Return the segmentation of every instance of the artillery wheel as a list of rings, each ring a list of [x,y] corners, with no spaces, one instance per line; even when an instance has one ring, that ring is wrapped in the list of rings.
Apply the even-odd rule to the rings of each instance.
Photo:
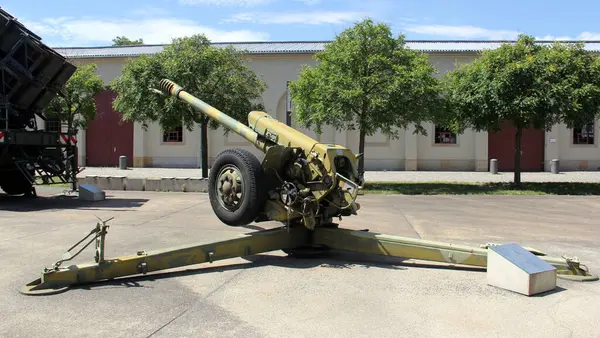
[[[225,150],[219,154],[209,173],[209,197],[212,208],[219,220],[230,226],[244,226],[254,221],[263,210],[266,198],[263,169],[259,160],[250,151],[235,148]]]

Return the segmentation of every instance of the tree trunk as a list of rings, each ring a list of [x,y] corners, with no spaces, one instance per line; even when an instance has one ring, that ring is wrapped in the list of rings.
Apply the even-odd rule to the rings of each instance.
[[[208,178],[208,126],[209,118],[205,117],[203,122],[201,126],[201,162],[202,174],[202,178]]]
[[[516,131],[515,142],[515,147],[514,170],[514,182],[515,186],[519,187],[521,183],[521,150],[522,128],[518,127]]]
[[[360,132],[359,141],[359,154],[364,154],[365,140],[365,133],[361,128]],[[359,177],[363,178],[364,174],[364,155],[359,158],[358,169]]]
[[[76,145],[71,143],[71,132],[74,131],[73,125],[74,121],[74,115],[71,113],[68,114],[67,129],[67,133],[68,139],[66,152],[67,156],[67,160],[70,160],[70,172],[69,172],[71,183],[71,187],[73,191],[78,191],[77,176],[77,169],[78,171],[77,165],[78,161],[77,156]],[[61,127],[59,124],[59,132],[61,132]],[[69,107],[69,112],[72,112],[71,107]]]

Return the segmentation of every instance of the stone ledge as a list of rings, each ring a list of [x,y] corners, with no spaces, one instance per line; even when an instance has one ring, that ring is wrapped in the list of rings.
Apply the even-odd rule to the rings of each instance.
[[[93,176],[78,177],[78,185],[87,184],[93,185],[103,190],[111,191],[147,191],[170,192],[208,192],[208,179],[179,177],[166,177],[158,178],[154,177],[142,178],[130,178],[122,176]]]

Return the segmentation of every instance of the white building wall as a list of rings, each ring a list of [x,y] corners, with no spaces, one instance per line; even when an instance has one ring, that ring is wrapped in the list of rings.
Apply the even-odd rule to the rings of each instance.
[[[487,133],[468,130],[457,137],[457,144],[434,144],[434,125],[426,125],[428,136],[412,134],[412,129],[401,131],[399,139],[389,139],[386,135],[379,134],[368,136],[365,143],[365,165],[367,170],[469,170],[486,171],[488,164],[488,140]],[[134,166],[179,167],[200,167],[200,128],[196,128],[192,131],[184,130],[183,142],[166,144],[162,142],[162,131],[159,125],[151,124],[146,132],[136,123],[134,129]],[[286,81],[295,80],[303,64],[314,66],[315,62],[311,55],[252,55],[250,66],[267,82],[267,87],[262,97],[262,101],[268,113],[283,121],[285,120],[286,96]],[[565,169],[589,169],[596,170],[600,165],[600,150],[597,139],[593,145],[573,145],[571,141],[571,131],[562,125],[558,125],[550,132],[546,134],[546,170],[549,170],[549,163],[554,158],[561,159],[561,167]],[[241,147],[251,151],[261,158],[262,154],[239,136],[231,133],[227,136],[223,136],[223,129],[209,131],[209,163],[213,162],[218,154],[225,149],[233,147]],[[312,131],[303,129],[294,121],[293,125],[302,131],[322,142],[342,144],[358,153],[358,131],[348,131],[338,132],[330,127],[325,129],[322,135],[317,135]],[[77,62],[96,62],[99,74],[107,84],[120,74],[124,59],[110,58],[108,59],[92,59]],[[429,57],[441,76],[461,63],[473,61],[474,56],[436,54]],[[82,165],[85,158],[85,130],[79,134],[80,146],[80,158]]]
[[[477,152],[475,148],[476,133],[468,132],[460,136],[458,145],[437,145],[433,143],[434,126],[428,125],[428,136],[420,136],[401,130],[397,139],[393,139],[381,134],[367,136],[365,142],[365,166],[367,170],[422,170],[451,169],[472,170],[482,167],[475,165],[477,161],[487,163],[487,145],[485,152]],[[183,132],[183,141],[178,143],[162,143],[162,130],[158,124],[152,122],[147,130],[143,130],[140,124],[136,123],[134,129],[134,166],[172,167],[200,167],[200,128]],[[286,81],[295,80],[304,64],[311,66],[317,65],[311,55],[266,55],[249,58],[250,65],[268,85],[261,99],[267,113],[283,121],[285,120],[286,104]],[[212,164],[218,154],[225,149],[235,147],[248,149],[261,158],[263,154],[239,136],[231,133],[225,137],[223,129],[209,130],[209,163]],[[312,131],[303,128],[293,119],[293,126],[301,131],[322,142],[341,144],[350,148],[358,154],[359,131],[336,131],[331,127],[325,127],[321,136]],[[107,85],[115,78],[119,76],[125,60],[117,58],[78,60],[75,63],[97,63],[98,73]],[[453,68],[457,61],[454,55],[435,55],[429,57],[439,71],[438,77]],[[80,135],[80,160],[85,164],[85,130]],[[487,136],[479,134],[479,139],[487,141]]]
[[[560,169],[565,171],[584,170],[591,170],[593,171],[600,170],[600,148],[598,142],[598,127],[600,124],[600,120],[596,120],[594,127],[594,142],[590,144],[574,144],[573,139],[573,131],[563,124],[559,124],[553,127],[551,131],[546,133],[545,138],[545,170],[549,171],[552,160],[557,158],[560,162]]]

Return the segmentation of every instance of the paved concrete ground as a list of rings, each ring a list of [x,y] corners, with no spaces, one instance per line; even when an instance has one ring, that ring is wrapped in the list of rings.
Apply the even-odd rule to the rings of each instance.
[[[3,272],[0,276],[0,336],[11,337],[296,337],[318,336],[339,337],[363,336],[374,337],[596,337],[600,336],[600,282],[579,283],[559,279],[557,292],[531,298],[487,286],[485,272],[477,269],[447,269],[406,261],[363,258],[352,255],[314,259],[291,259],[279,252],[191,267],[177,274],[148,276],[120,282],[102,283],[47,297],[27,297],[17,292],[20,287],[38,277],[43,266],[49,266],[93,227],[97,217],[115,217],[109,230],[107,250],[110,257],[202,241],[223,239],[251,230],[242,228],[229,228],[216,221],[204,193],[158,193],[122,191],[108,193],[109,199],[98,203],[85,203],[65,198],[32,200],[12,199],[0,195],[0,260]],[[358,217],[345,219],[342,224],[348,227],[400,235],[475,245],[487,242],[517,242],[559,255],[576,255],[595,272],[600,272],[600,197],[515,196],[379,196],[360,196],[363,209]],[[75,262],[92,262],[92,250],[87,250]]]
[[[430,182],[434,181],[447,182],[512,182],[514,177],[513,172],[504,172],[497,174],[493,174],[486,172],[455,172],[433,171],[369,171],[364,174],[367,181],[394,181],[417,182]],[[167,177],[200,178],[202,173],[200,168],[192,168],[188,169],[184,168],[130,168],[125,170],[121,170],[117,168],[88,167],[78,175],[78,177],[93,176],[122,176],[132,178],[158,178]],[[556,174],[546,172],[522,173],[522,182],[600,182],[600,171],[575,171]]]

